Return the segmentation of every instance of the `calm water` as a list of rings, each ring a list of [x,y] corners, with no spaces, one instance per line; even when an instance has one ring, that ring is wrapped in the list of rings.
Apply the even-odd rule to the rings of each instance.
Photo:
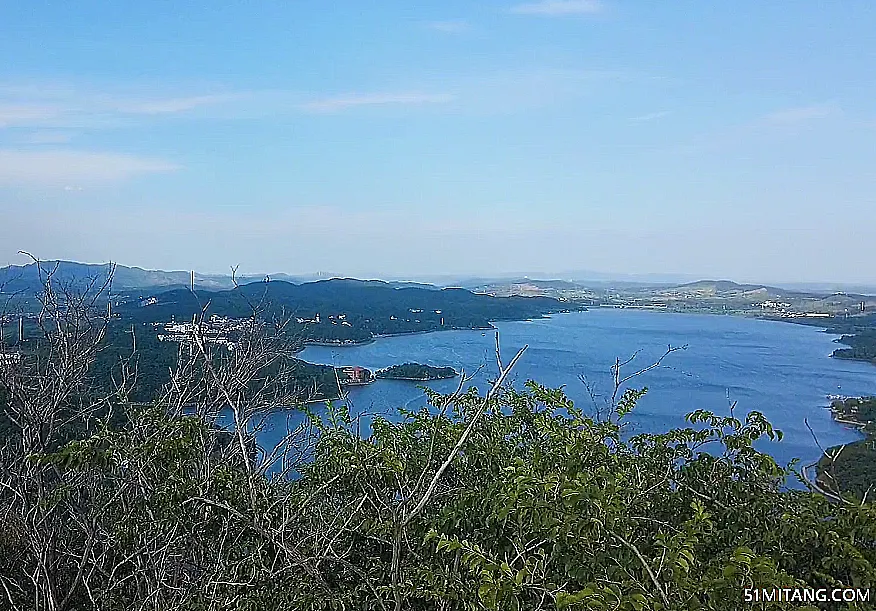
[[[596,309],[581,313],[560,314],[544,320],[497,323],[506,363],[523,344],[530,344],[511,378],[519,385],[531,378],[553,388],[564,384],[568,395],[582,408],[593,404],[578,376],[582,373],[604,393],[610,391],[609,367],[617,356],[623,360],[639,349],[641,355],[633,362],[643,368],[655,360],[670,346],[688,345],[686,350],[669,355],[662,366],[637,378],[634,385],[650,387],[630,419],[635,430],[657,432],[684,425],[684,415],[698,408],[728,414],[728,397],[737,403],[737,415],[753,410],[762,411],[785,435],[784,442],[761,446],[782,462],[799,457],[805,465],[816,460],[821,454],[804,422],[806,417],[823,447],[860,439],[858,432],[833,422],[827,408],[826,394],[876,394],[876,366],[828,358],[835,346],[834,337],[808,326],[735,317],[606,309]],[[469,373],[484,365],[474,384],[485,390],[488,378],[496,376],[493,332],[469,331],[449,331],[436,333],[382,338],[371,344],[344,348],[313,346],[306,348],[300,357],[314,363],[341,365],[355,364],[375,369],[410,361],[440,366],[449,365]],[[354,410],[387,413],[400,406],[414,408],[426,403],[418,382],[379,380],[372,385],[350,389],[350,397]],[[457,387],[458,379],[424,383],[437,391],[450,392]]]

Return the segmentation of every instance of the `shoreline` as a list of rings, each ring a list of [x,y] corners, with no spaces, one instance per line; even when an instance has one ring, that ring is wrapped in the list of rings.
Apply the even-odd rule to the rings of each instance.
[[[487,326],[467,327],[448,326],[434,329],[428,329],[406,332],[374,334],[369,339],[343,342],[337,342],[330,340],[307,340],[303,341],[304,348],[298,351],[300,353],[308,346],[345,348],[369,345],[381,339],[417,335],[422,335],[441,332],[452,331],[491,331],[498,330],[494,323],[507,322],[525,322],[537,320],[548,319],[557,314],[582,313],[595,306],[582,306],[581,309],[572,310],[566,309],[542,313],[539,317],[534,318],[508,319],[502,319],[490,320]]]
[[[379,377],[375,378],[379,380],[402,381],[411,381],[426,382],[443,380],[452,379],[458,377],[458,373],[457,375],[444,377],[432,378],[421,378],[399,377]]]
[[[342,347],[352,347],[366,345],[372,343],[376,340],[372,337],[371,339],[358,341],[353,341],[337,342],[326,340],[304,340],[304,346]]]
[[[481,327],[449,327],[445,328],[424,330],[408,332],[404,332],[384,334],[376,334],[372,337],[375,339],[387,338],[414,335],[420,335],[448,331],[478,331],[493,330],[497,328],[491,323],[499,321],[491,321],[489,326]]]
[[[843,354],[838,354],[839,350],[854,349],[853,345],[842,341],[843,337],[855,338],[861,331],[850,333],[841,331],[834,327],[817,324],[808,323],[801,320],[789,320],[790,323],[816,328],[823,333],[834,336],[833,342],[846,348],[835,348],[829,356],[834,359],[855,362],[867,363],[876,366],[876,360],[867,358],[853,357],[844,356]],[[832,319],[836,320],[836,316]]]
[[[840,350],[854,347],[841,341],[843,337],[855,337],[859,333],[848,333],[836,330],[829,326],[829,322],[839,318],[832,316],[828,317],[784,316],[776,316],[736,311],[722,312],[707,310],[674,309],[665,307],[599,304],[590,307],[595,310],[600,309],[647,311],[683,315],[694,314],[712,316],[727,316],[772,322],[787,323],[816,329],[825,334],[835,336],[833,342],[845,348],[835,348],[828,356],[835,359],[844,361],[865,363],[876,366],[876,361],[866,358],[849,357],[836,353]]]

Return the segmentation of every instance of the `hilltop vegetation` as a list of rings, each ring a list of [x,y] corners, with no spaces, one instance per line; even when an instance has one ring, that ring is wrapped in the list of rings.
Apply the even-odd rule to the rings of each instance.
[[[716,295],[741,295],[753,293],[763,293],[767,295],[777,296],[785,294],[790,292],[775,287],[753,284],[742,284],[727,280],[701,280],[693,282],[679,285],[675,289],[684,289],[703,292]]]

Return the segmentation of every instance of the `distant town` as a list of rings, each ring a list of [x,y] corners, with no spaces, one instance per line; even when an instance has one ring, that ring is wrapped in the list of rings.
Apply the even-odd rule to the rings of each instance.
[[[739,284],[728,281],[702,281],[674,286],[617,283],[582,284],[560,280],[535,280],[525,279],[520,281],[497,282],[470,287],[475,293],[493,296],[540,296],[572,301],[582,301],[593,307],[638,308],[684,312],[720,313],[773,318],[822,318],[854,316],[876,311],[876,296],[841,292],[825,293],[802,292],[767,286]]]

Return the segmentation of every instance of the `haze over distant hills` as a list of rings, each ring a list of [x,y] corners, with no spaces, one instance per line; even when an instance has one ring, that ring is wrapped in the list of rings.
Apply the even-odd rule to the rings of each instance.
[[[0,268],[0,290],[7,292],[27,291],[40,287],[42,283],[41,279],[51,272],[58,281],[79,283],[94,278],[101,280],[106,278],[112,266],[110,263],[98,264],[51,260],[23,265],[12,265]],[[151,270],[116,264],[113,279],[113,287],[120,290],[139,289],[171,289],[191,286],[192,276],[190,271],[175,271]],[[233,288],[234,280],[231,274],[205,274],[194,272],[194,283],[196,287],[217,290]],[[271,279],[295,283],[307,282],[327,277],[321,274],[309,274],[297,276],[281,273],[269,275]],[[236,280],[242,284],[265,280],[265,275],[246,274],[237,276]]]
[[[705,288],[712,284],[716,293],[765,289],[771,294],[789,291],[816,293],[842,292],[864,294],[876,294],[876,286],[824,282],[820,283],[749,283],[741,284],[728,280],[705,280],[681,274],[609,274],[584,270],[552,274],[498,274],[494,276],[474,276],[430,275],[405,278],[388,277],[382,281],[394,287],[440,288],[450,286],[477,289],[493,285],[530,284],[535,287],[556,289],[582,287],[635,286]],[[0,268],[0,291],[7,293],[38,290],[41,285],[40,277],[53,270],[55,279],[64,282],[81,282],[92,278],[105,279],[110,269],[110,263],[96,264],[53,260],[23,265],[12,265]],[[112,287],[118,290],[167,290],[191,286],[192,275],[190,271],[147,270],[138,267],[116,264]],[[280,272],[273,274],[243,274],[236,277],[237,283],[244,284],[268,279],[296,284],[343,276],[324,272],[294,275]],[[205,274],[194,272],[194,285],[200,289],[219,290],[232,288],[235,282],[231,274]]]

